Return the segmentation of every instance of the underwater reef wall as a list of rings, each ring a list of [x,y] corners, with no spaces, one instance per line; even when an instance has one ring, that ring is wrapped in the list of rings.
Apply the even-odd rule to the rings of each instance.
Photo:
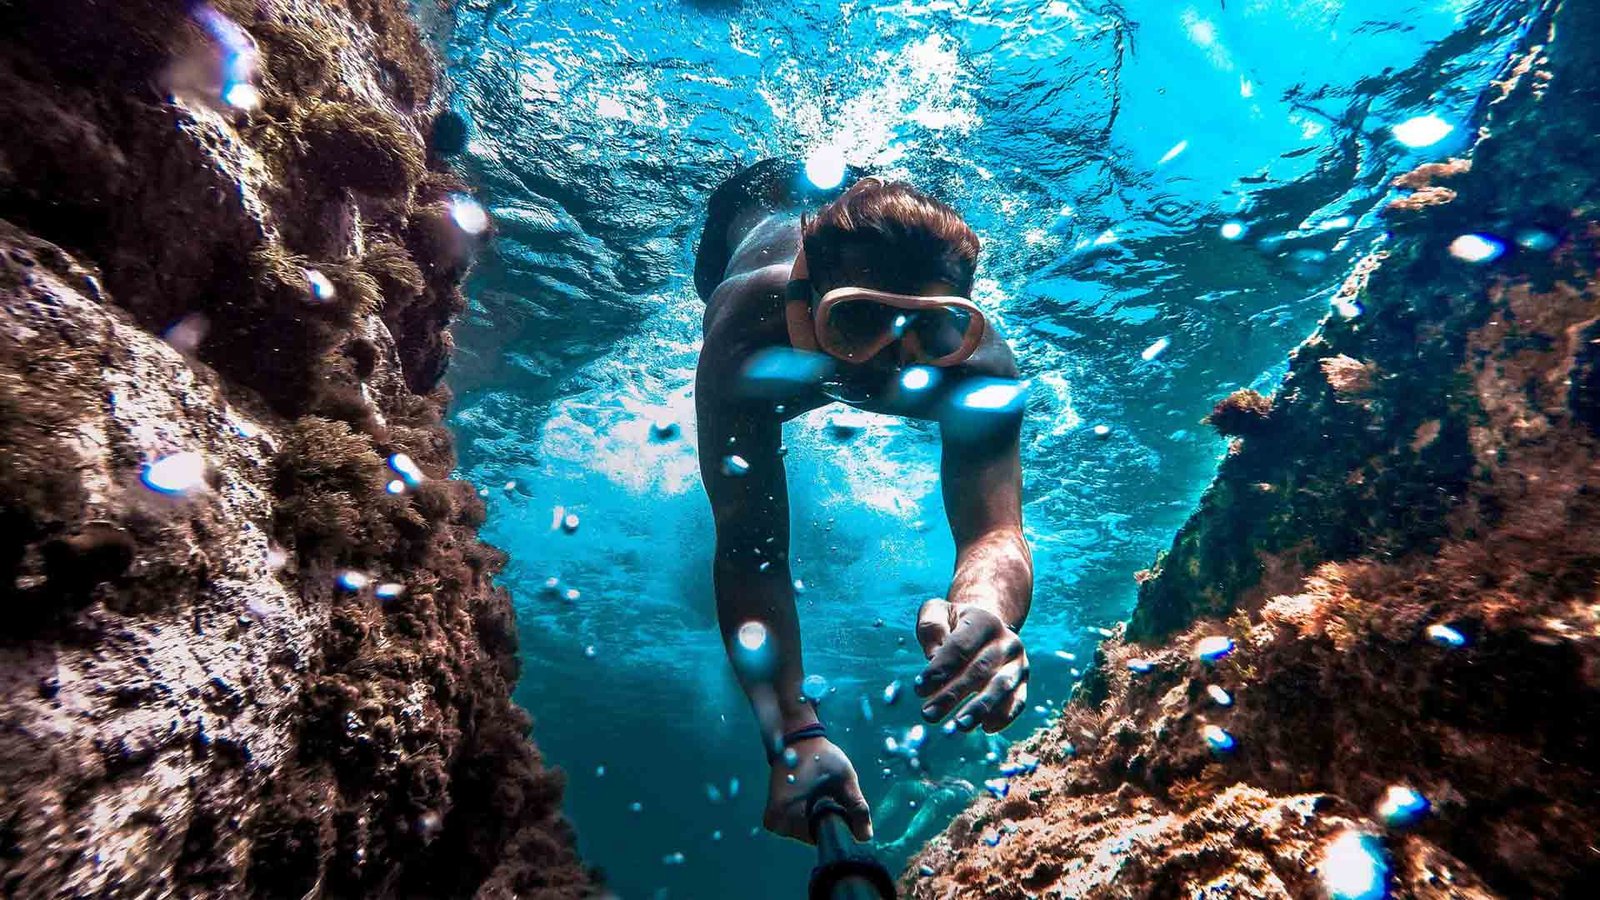
[[[1289,373],[1271,400],[1244,391],[1220,403],[1211,423],[1235,439],[1201,505],[1151,571],[1141,573],[1138,607],[1123,633],[1106,642],[1080,691],[1057,723],[1014,749],[1007,784],[966,812],[911,865],[906,890],[914,898],[1313,897],[1582,897],[1600,885],[1600,516],[1600,45],[1600,3],[1572,2],[1543,6],[1525,46],[1481,105],[1479,138],[1467,159],[1438,160],[1401,177],[1384,217],[1393,237],[1348,278],[1321,330],[1293,353]]]
[[[475,540],[485,509],[469,485],[451,480],[453,441],[441,422],[450,320],[464,305],[459,287],[484,223],[424,140],[443,104],[434,61],[401,0],[116,0],[11,0],[0,10],[0,504],[0,894],[9,897],[584,896],[589,881],[559,810],[562,777],[545,769],[509,696],[519,668],[509,597],[490,583],[504,556]]]

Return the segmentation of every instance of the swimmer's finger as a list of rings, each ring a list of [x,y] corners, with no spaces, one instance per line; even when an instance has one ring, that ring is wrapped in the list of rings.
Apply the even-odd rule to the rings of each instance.
[[[873,836],[873,830],[870,808],[862,793],[856,780],[852,777],[843,785],[843,789],[834,796],[844,808],[847,821],[856,840],[862,842],[870,841]]]
[[[1013,722],[1027,706],[1027,671],[1025,663],[1021,672],[1021,680],[1005,699],[992,708],[983,721],[983,728],[985,732],[992,734],[998,733]]]
[[[962,707],[955,718],[956,728],[968,732],[981,723],[986,723],[996,710],[1008,711],[1013,693],[1022,680],[1024,668],[1021,660],[1015,660],[999,667],[977,694]]]
[[[916,633],[926,658],[931,659],[935,652],[950,634],[951,604],[935,597],[925,602],[919,610]]]
[[[928,666],[915,682],[916,694],[924,697],[932,695],[953,679],[960,676],[993,635],[978,622],[967,618],[962,620],[932,655]],[[976,690],[977,685],[967,689],[966,693]]]
[[[938,721],[966,697],[984,688],[1001,665],[1005,663],[1004,649],[998,645],[992,644],[985,647],[953,678],[924,705],[922,713],[926,721]]]

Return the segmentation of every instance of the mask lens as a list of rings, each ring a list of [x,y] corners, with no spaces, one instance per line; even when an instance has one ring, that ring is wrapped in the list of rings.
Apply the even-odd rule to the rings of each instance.
[[[952,307],[940,307],[917,312],[909,327],[916,335],[923,351],[929,359],[936,359],[951,355],[961,348],[972,325],[972,315],[969,310]]]
[[[833,305],[829,313],[827,326],[834,343],[844,351],[852,353],[878,343],[887,333],[897,337],[903,333],[909,321],[905,311],[868,300],[851,300]]]

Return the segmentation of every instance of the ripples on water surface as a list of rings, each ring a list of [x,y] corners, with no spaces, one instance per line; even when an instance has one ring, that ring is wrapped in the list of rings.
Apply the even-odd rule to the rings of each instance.
[[[586,854],[623,897],[802,896],[809,851],[750,830],[759,822],[766,772],[753,723],[719,648],[709,579],[712,530],[693,455],[691,384],[701,309],[689,279],[704,197],[742,163],[829,147],[856,163],[912,179],[961,210],[985,242],[976,299],[999,319],[1034,387],[1024,439],[1025,518],[1036,561],[1036,601],[1027,628],[1037,706],[1007,733],[1013,740],[1042,723],[1066,696],[1098,633],[1131,609],[1134,571],[1149,565],[1193,506],[1225,446],[1197,422],[1229,390],[1275,384],[1286,353],[1315,326],[1348,264],[1383,237],[1373,214],[1397,171],[1465,148],[1471,118],[1520,26],[1526,3],[1301,0],[1103,4],[1067,2],[789,3],[720,2],[592,3],[460,2],[447,52],[472,139],[463,161],[499,229],[498,251],[476,270],[452,375],[464,476],[491,490],[486,539],[506,549],[526,660],[518,699],[534,713],[543,750],[570,774],[567,803]],[[911,624],[920,599],[944,593],[954,556],[936,486],[937,434],[918,425],[862,415],[859,434],[841,442],[820,426],[839,414],[827,409],[787,426],[795,547],[808,670],[829,680],[822,710],[855,762],[897,862],[949,814],[961,785],[994,776],[983,738],[929,735],[920,774],[885,754],[883,740],[915,724],[915,704],[884,705],[884,685],[920,670]],[[1455,127],[1427,149],[1408,149],[1391,127],[1427,114]],[[652,439],[653,420],[680,422],[677,438]],[[935,810],[908,836],[912,800]],[[558,527],[557,507],[580,518],[574,534]],[[1439,132],[1427,119],[1401,136]]]

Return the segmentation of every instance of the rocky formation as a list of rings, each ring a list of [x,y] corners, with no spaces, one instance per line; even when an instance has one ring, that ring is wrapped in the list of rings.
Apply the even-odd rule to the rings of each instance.
[[[215,0],[211,5],[149,0],[12,0],[0,11],[0,425],[0,841],[0,894],[7,896],[582,896],[587,880],[559,811],[561,777],[544,769],[508,692],[518,673],[509,598],[489,582],[502,556],[474,540],[484,509],[468,485],[447,480],[454,464],[440,381],[478,221],[424,139],[441,107],[434,63],[400,0]]]
[[[1236,440],[1199,509],[1141,583],[1137,608],[1124,634],[1105,643],[1093,671],[1058,724],[1021,747],[1015,759],[1038,767],[1010,779],[1008,795],[979,802],[913,863],[907,890],[915,898],[1308,897],[1526,897],[1590,896],[1600,877],[1600,433],[1600,143],[1600,6],[1571,2],[1547,7],[1480,114],[1484,125],[1469,158],[1425,166],[1396,182],[1403,194],[1386,212],[1393,239],[1352,274],[1320,332],[1293,353],[1289,375],[1269,403],[1243,392],[1220,403],[1211,422]]]

